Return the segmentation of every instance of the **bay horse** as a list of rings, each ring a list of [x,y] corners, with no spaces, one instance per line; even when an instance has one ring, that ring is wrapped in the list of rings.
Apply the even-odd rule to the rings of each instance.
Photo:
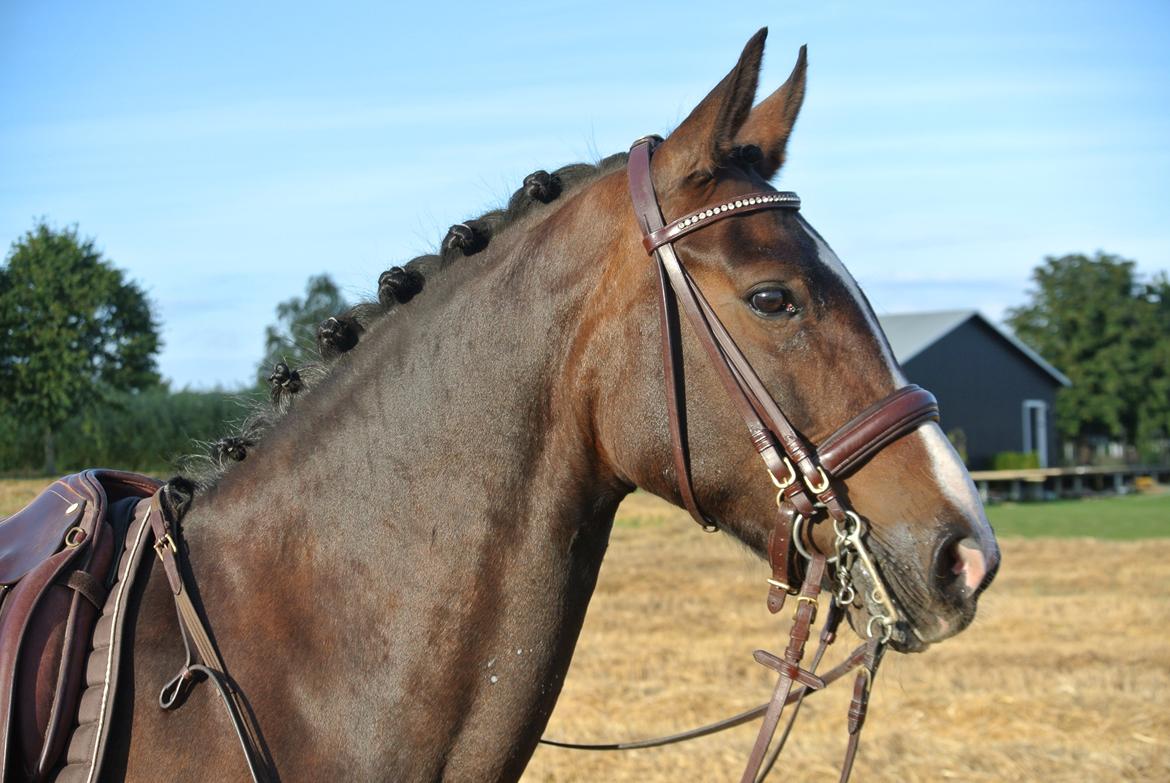
[[[379,300],[326,322],[319,335],[328,368],[310,373],[279,366],[273,376],[277,415],[219,443],[225,471],[202,480],[182,523],[201,601],[232,677],[246,693],[276,767],[285,780],[489,781],[520,778],[560,694],[621,499],[637,488],[683,505],[663,394],[656,278],[631,207],[625,154],[530,177],[506,207],[453,228],[440,251],[382,275]],[[906,383],[865,297],[823,238],[794,211],[767,210],[725,220],[678,243],[688,271],[793,424],[811,444]],[[850,505],[867,520],[866,539],[903,618],[893,649],[918,652],[965,629],[999,561],[997,545],[965,467],[933,421],[890,444],[843,483]],[[650,172],[664,214],[676,216],[750,192],[769,191],[805,95],[805,50],[787,82],[753,109],[764,39],[763,30],[748,43],[736,66],[655,149]],[[249,773],[212,687],[196,688],[183,710],[160,711],[156,694],[184,655],[166,578],[156,566],[140,599],[129,666],[132,691],[118,711],[120,728],[106,778],[124,781],[244,780]],[[709,521],[763,555],[773,526],[775,492],[693,333],[684,329],[682,344],[692,492]],[[830,551],[832,531],[813,525],[808,545]],[[867,619],[860,601],[848,619],[861,634]]]

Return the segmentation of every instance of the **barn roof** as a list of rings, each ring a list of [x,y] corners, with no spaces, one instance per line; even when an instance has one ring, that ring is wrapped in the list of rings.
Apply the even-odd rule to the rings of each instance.
[[[904,364],[969,320],[975,319],[986,325],[1061,385],[1071,386],[1071,381],[1026,344],[998,325],[975,310],[951,310],[941,311],[880,315],[879,320],[898,361]]]

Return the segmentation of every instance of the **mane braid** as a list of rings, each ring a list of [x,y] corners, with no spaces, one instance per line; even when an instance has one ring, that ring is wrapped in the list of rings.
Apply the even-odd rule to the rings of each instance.
[[[451,227],[438,252],[419,256],[400,266],[392,267],[378,277],[376,298],[359,303],[323,322],[317,338],[319,361],[293,369],[281,361],[271,371],[268,394],[241,394],[237,399],[248,412],[244,419],[220,440],[201,443],[203,453],[184,456],[175,461],[181,474],[170,481],[176,503],[184,514],[195,497],[213,487],[233,466],[253,452],[264,448],[263,439],[293,407],[293,399],[309,394],[329,373],[335,363],[360,345],[360,337],[385,314],[406,304],[424,290],[427,281],[461,259],[486,249],[491,239],[530,214],[549,209],[546,205],[615,170],[625,166],[628,154],[623,152],[605,158],[595,164],[584,163],[570,164],[554,171],[539,170],[525,177],[522,187],[511,196],[504,208],[491,210],[478,217]]]

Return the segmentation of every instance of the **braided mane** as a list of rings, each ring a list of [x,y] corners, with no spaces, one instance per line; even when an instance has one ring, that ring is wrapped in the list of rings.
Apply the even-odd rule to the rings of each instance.
[[[188,509],[194,495],[215,485],[233,465],[246,459],[250,450],[262,447],[263,437],[289,412],[297,398],[303,397],[327,376],[339,357],[360,347],[362,335],[383,315],[407,304],[425,289],[426,282],[465,257],[482,252],[495,237],[526,216],[539,212],[559,197],[626,165],[626,152],[607,157],[595,164],[583,163],[571,164],[550,172],[539,170],[527,176],[503,208],[495,209],[451,227],[439,246],[439,253],[422,255],[382,273],[377,280],[377,298],[362,302],[324,321],[317,330],[317,361],[294,369],[282,362],[276,364],[268,378],[270,392],[265,399],[245,395],[240,402],[248,412],[243,420],[219,441],[204,443],[205,451],[178,459],[181,476],[171,480],[167,487],[173,512],[180,516]]]

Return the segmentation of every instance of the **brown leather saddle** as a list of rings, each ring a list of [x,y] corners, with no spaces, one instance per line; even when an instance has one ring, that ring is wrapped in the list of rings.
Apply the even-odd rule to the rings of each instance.
[[[146,476],[109,470],[90,470],[57,480],[18,513],[0,522],[0,783],[19,781],[86,781],[96,779],[109,731],[129,594],[149,546],[152,500],[162,483]]]
[[[743,419],[777,493],[778,519],[769,541],[768,609],[776,614],[790,596],[798,603],[783,657],[756,650],[755,659],[780,675],[741,781],[759,783],[774,763],[805,695],[856,668],[842,781],[850,776],[867,710],[869,693],[886,643],[905,626],[866,545],[864,520],[852,509],[838,482],[875,453],[939,415],[932,394],[911,384],[877,401],[817,445],[807,442],[784,414],[699,289],[674,249],[674,242],[721,219],[770,209],[799,210],[797,195],[769,190],[750,194],[665,222],[654,190],[649,163],[656,136],[636,141],[627,164],[631,200],[659,279],[662,349],[673,455],[682,503],[706,530],[718,529],[698,505],[691,483],[689,446],[686,439],[679,310],[685,313],[724,388]],[[21,780],[94,781],[100,770],[114,702],[128,596],[146,549],[152,547],[162,563],[176,603],[187,661],[159,695],[162,709],[176,709],[194,684],[207,678],[219,691],[256,782],[279,779],[254,716],[219,655],[200,610],[192,601],[178,516],[162,510],[165,488],[153,478],[97,469],[59,480],[21,512],[0,523],[0,783]],[[822,677],[815,672],[847,606],[853,605],[861,587],[852,583],[855,562],[870,601],[866,640],[840,667]],[[823,583],[834,584],[834,597],[809,669],[801,666]],[[835,535],[832,558],[802,540],[801,526],[817,517],[832,524]],[[746,713],[717,725],[641,745],[647,747],[726,728],[750,718]],[[771,744],[784,707],[796,704],[780,742]],[[808,559],[799,578],[789,556],[794,548]]]
[[[194,685],[206,679],[218,690],[246,757],[253,780],[262,783],[279,779],[257,724],[219,654],[201,610],[191,598],[192,575],[183,567],[186,552],[173,495],[166,494],[180,480],[165,484],[147,476],[110,470],[90,470],[57,480],[20,512],[0,522],[0,783],[55,781],[59,783],[92,783],[100,777],[116,704],[123,644],[132,615],[130,598],[149,575],[150,551],[161,561],[175,603],[187,660],[160,692],[159,705],[164,711],[179,708]]]

